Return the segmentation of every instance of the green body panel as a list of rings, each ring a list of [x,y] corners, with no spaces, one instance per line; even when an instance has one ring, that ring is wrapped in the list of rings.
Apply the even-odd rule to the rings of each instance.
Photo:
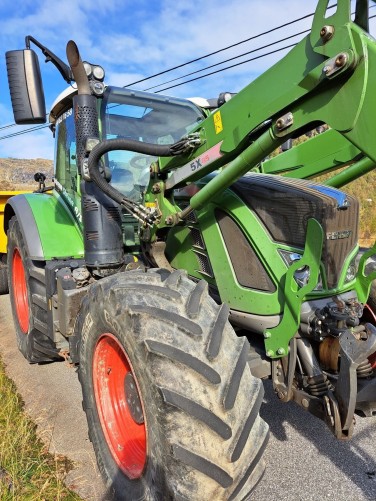
[[[303,178],[305,179],[317,176],[331,170],[337,169],[348,163],[352,162],[355,158],[361,154],[361,151],[335,130],[330,129],[299,144],[286,151],[279,154],[263,162],[255,171],[271,174],[282,174],[294,178]]]
[[[321,225],[314,219],[308,220],[307,237],[304,253],[300,261],[290,266],[286,274],[284,288],[284,298],[285,302],[282,320],[278,326],[267,330],[264,334],[265,340],[266,354],[272,358],[288,354],[288,348],[289,342],[292,336],[286,336],[286,332],[295,334],[298,330],[300,323],[300,306],[309,293],[314,289],[317,283],[319,275],[319,264],[321,260],[321,253],[324,236]],[[303,287],[299,288],[294,279],[294,273],[300,266],[308,266],[310,269],[310,275],[308,283]]]
[[[327,180],[326,180],[324,184],[334,187],[339,188],[355,180],[361,176],[369,172],[375,168],[375,162],[369,158],[365,157],[351,165],[338,174]]]
[[[278,314],[282,311],[284,306],[283,298],[277,291],[287,269],[277,249],[285,247],[274,243],[250,209],[232,192],[228,189],[220,198],[215,199],[202,210],[197,212],[197,222],[194,226],[200,230],[205,243],[205,251],[198,251],[208,256],[213,271],[214,279],[210,280],[207,275],[198,271],[198,264],[195,250],[191,237],[186,229],[177,227],[172,230],[167,242],[166,255],[172,259],[171,263],[173,267],[186,269],[191,276],[204,279],[210,283],[215,284],[222,301],[226,302],[235,310],[261,315],[269,315]],[[238,281],[219,227],[215,215],[216,208],[226,212],[239,226],[255,251],[272,281],[275,285],[275,292],[265,292],[241,286]],[[185,239],[180,238],[184,243],[183,248],[176,246],[178,235],[186,235]]]
[[[190,275],[198,279],[205,279],[217,289],[222,301],[227,302],[234,310],[260,315],[276,315],[284,312],[287,300],[290,309],[293,302],[299,311],[302,299],[314,299],[331,296],[354,288],[357,281],[346,282],[346,270],[359,251],[357,247],[347,257],[339,279],[337,288],[328,290],[326,286],[326,278],[322,269],[323,289],[313,291],[317,283],[316,270],[320,271],[322,240],[322,229],[318,222],[310,224],[307,231],[306,257],[310,260],[309,264],[314,287],[304,289],[304,296],[290,296],[291,282],[286,273],[293,274],[295,270],[291,265],[288,269],[278,250],[283,250],[302,253],[301,249],[275,242],[266,230],[256,214],[230,189],[214,199],[205,208],[195,212],[196,222],[183,226],[176,226],[170,230],[167,240],[166,254],[173,267],[186,269]],[[228,214],[239,227],[275,286],[275,293],[245,287],[239,284],[225,243],[215,215],[217,208]],[[212,278],[200,270],[197,253],[207,257],[213,272]],[[204,239],[205,249],[196,246],[189,228],[197,229]],[[176,204],[184,206],[188,204],[189,199],[177,195]],[[298,269],[304,265],[301,259]],[[292,287],[293,295],[297,290]],[[231,243],[237,246],[237,241]],[[315,258],[319,264],[315,265]],[[204,180],[199,185],[204,185]]]
[[[55,258],[64,258],[69,257],[78,258],[82,258],[84,254],[84,249],[81,230],[63,199],[57,192],[53,191],[52,195],[46,194],[31,194],[25,195],[33,213],[37,226],[45,260],[49,260]]]
[[[340,188],[353,181],[375,168],[375,162],[367,157],[360,158],[362,155],[361,151],[335,130],[330,129],[299,144],[290,149],[262,162],[259,166],[253,169],[255,171],[270,174],[278,174],[285,175],[292,178],[298,178],[305,179],[315,177],[328,172],[332,172],[342,167],[350,164],[350,166],[325,181],[324,184],[337,188]]]

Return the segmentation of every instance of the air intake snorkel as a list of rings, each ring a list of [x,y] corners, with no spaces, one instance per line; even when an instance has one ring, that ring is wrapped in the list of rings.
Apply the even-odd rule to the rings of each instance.
[[[124,263],[124,257],[121,221],[121,215],[118,203],[106,194],[99,183],[95,181],[99,178],[103,179],[99,171],[98,164],[94,170],[93,182],[81,180],[81,198],[85,256],[85,260],[88,267],[95,269],[97,274],[102,275],[119,268]],[[87,159],[86,145],[89,138],[99,141],[99,134],[97,104],[97,98],[91,94],[91,88],[76,43],[70,40],[67,45],[67,56],[77,87],[78,94],[73,98],[73,109],[76,132],[76,143],[78,170],[81,176]]]

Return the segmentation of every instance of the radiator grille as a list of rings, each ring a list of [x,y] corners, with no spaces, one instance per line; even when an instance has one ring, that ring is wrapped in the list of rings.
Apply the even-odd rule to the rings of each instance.
[[[241,178],[231,187],[256,214],[272,237],[274,241],[302,248],[304,247],[308,219],[314,218],[322,225],[325,236],[323,247],[323,261],[325,265],[328,288],[336,287],[345,260],[356,244],[358,237],[358,215],[359,209],[357,199],[349,195],[346,196],[349,206],[343,210],[338,209],[338,199],[344,195],[338,190],[332,189],[320,190],[320,185],[310,181],[290,179],[277,176],[255,174]],[[339,232],[348,232],[346,238],[339,238],[331,239],[330,235],[338,236]]]

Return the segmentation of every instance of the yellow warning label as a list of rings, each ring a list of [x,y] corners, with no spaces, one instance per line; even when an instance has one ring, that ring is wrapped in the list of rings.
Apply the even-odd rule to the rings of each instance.
[[[158,205],[154,202],[147,202],[143,205],[145,205],[145,207],[150,208],[154,208]]]
[[[223,128],[222,120],[220,111],[218,111],[213,114],[214,124],[216,134],[222,132]]]

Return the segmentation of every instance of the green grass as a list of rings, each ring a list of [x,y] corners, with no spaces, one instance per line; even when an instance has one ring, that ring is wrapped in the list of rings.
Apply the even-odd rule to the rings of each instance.
[[[72,464],[62,456],[52,455],[47,452],[46,447],[38,437],[36,433],[36,426],[28,417],[24,411],[22,401],[13,382],[6,376],[3,364],[0,357],[0,501],[7,501],[15,500],[20,501],[74,501],[82,499],[64,485],[64,479],[68,471],[72,468]]]

